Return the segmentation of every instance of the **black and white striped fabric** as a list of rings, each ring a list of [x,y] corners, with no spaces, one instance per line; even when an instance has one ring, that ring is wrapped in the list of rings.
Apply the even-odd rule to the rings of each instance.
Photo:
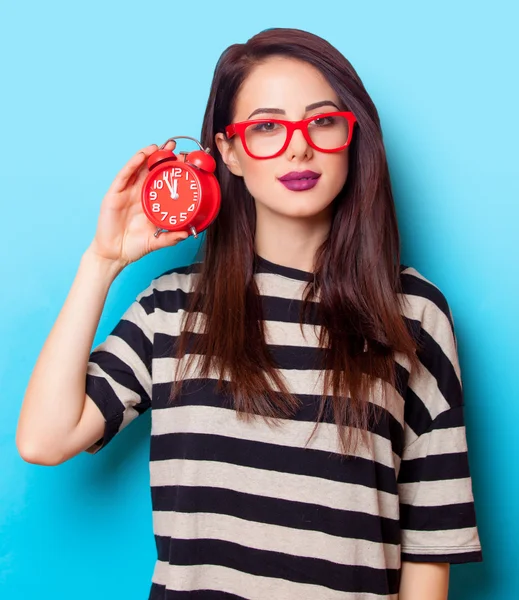
[[[315,600],[370,600],[397,599],[402,561],[463,563],[482,560],[468,461],[461,378],[451,311],[442,292],[413,268],[401,266],[406,318],[420,333],[425,343],[419,357],[425,367],[419,377],[406,369],[406,358],[394,355],[403,389],[392,388],[381,419],[370,433],[374,451],[369,456],[363,446],[346,461],[340,459],[336,426],[332,419],[321,423],[307,446],[319,406],[318,331],[311,322],[299,327],[299,310],[303,289],[313,274],[272,263],[260,257],[255,277],[262,297],[267,344],[290,390],[303,402],[300,410],[292,419],[279,419],[279,427],[269,427],[261,417],[248,423],[239,419],[231,406],[216,391],[216,379],[198,379],[195,365],[188,375],[181,400],[166,405],[176,364],[171,354],[199,265],[175,268],[155,279],[128,309],[109,337],[91,353],[85,388],[106,419],[105,436],[87,451],[95,454],[134,419],[151,407],[152,411],[150,470],[154,531],[158,556],[151,583],[150,600],[233,598]]]

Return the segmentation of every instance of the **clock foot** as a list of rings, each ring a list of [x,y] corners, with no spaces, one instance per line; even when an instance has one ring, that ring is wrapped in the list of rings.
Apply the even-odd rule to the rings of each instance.
[[[193,226],[191,226],[190,229],[190,231],[194,238],[197,238],[198,236],[198,234],[195,227]]]
[[[164,230],[159,227],[157,227],[155,233],[154,232],[154,237],[157,237],[163,232],[167,230]]]

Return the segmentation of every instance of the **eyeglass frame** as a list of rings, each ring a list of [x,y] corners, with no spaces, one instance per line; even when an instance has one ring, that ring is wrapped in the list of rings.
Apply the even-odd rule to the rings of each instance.
[[[292,138],[294,131],[300,129],[307,143],[317,151],[328,153],[340,152],[350,145],[353,134],[354,126],[357,120],[352,111],[337,111],[332,112],[322,113],[296,121],[292,121],[281,119],[274,119],[270,118],[249,120],[233,123],[225,127],[225,132],[228,139],[231,139],[234,135],[238,135],[247,154],[252,158],[260,160],[273,158],[282,154],[287,148]],[[269,156],[257,156],[251,153],[247,145],[245,137],[245,129],[251,125],[262,123],[275,123],[284,125],[287,131],[285,143],[279,151]],[[316,119],[330,116],[340,116],[344,117],[348,120],[349,128],[349,133],[347,141],[344,145],[334,149],[323,149],[315,145],[310,136],[307,125]]]

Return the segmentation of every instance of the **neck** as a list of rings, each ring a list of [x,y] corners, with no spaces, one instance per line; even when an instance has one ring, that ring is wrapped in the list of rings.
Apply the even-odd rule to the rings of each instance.
[[[311,217],[294,217],[272,212],[257,203],[256,212],[255,249],[257,254],[270,261],[279,265],[310,272],[314,272],[314,261],[317,250],[329,235],[331,223],[331,207],[319,214]]]

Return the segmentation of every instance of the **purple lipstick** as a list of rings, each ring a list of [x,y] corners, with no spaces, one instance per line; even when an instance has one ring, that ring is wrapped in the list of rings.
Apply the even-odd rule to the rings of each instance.
[[[292,191],[304,191],[312,188],[317,184],[320,174],[309,170],[300,172],[292,171],[279,178],[279,181],[288,189]]]

